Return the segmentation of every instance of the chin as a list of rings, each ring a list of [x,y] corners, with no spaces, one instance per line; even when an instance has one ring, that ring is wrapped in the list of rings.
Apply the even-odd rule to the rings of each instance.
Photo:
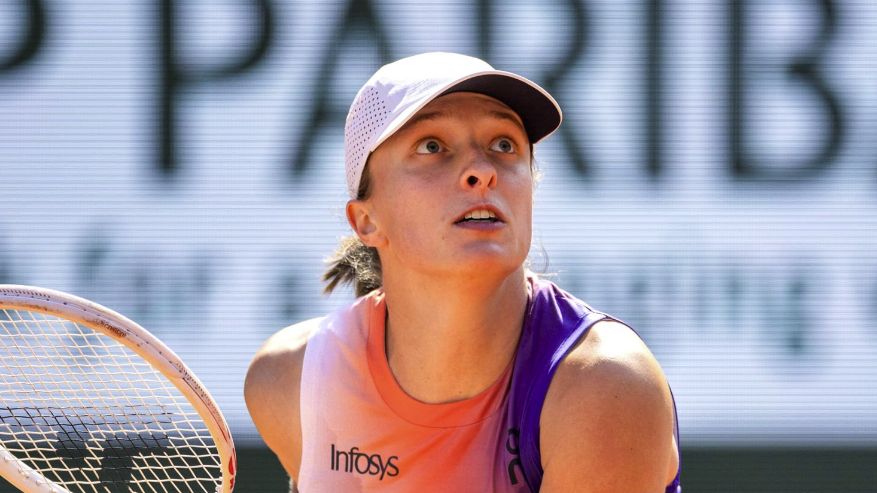
[[[499,254],[496,252],[467,252],[462,262],[457,262],[454,270],[477,274],[479,276],[486,276],[507,277],[522,267],[526,259],[526,255],[511,255],[507,253]]]

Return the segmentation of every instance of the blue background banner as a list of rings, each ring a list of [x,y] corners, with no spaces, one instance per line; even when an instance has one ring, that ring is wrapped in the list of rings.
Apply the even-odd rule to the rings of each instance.
[[[877,446],[877,120],[877,4],[866,0],[687,1],[683,0],[502,1],[438,2],[355,0],[313,2],[256,0],[69,1],[21,0],[0,3],[0,282],[39,285],[86,297],[127,315],[160,337],[186,360],[217,398],[240,444],[260,443],[242,401],[243,377],[252,355],[270,334],[289,324],[320,315],[352,299],[349,291],[321,297],[322,261],[349,230],[344,218],[343,121],[356,90],[382,63],[422,51],[456,51],[483,57],[496,67],[520,73],[547,87],[565,110],[562,129],[536,149],[544,177],[535,194],[533,265],[585,301],[633,325],[645,338],[665,370],[676,394],[683,444],[700,446]]]

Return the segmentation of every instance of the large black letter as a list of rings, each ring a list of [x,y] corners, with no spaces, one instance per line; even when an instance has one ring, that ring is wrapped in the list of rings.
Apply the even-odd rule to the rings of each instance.
[[[176,105],[178,97],[184,86],[208,80],[226,78],[244,73],[263,58],[271,43],[274,30],[273,18],[270,0],[250,0],[258,12],[259,20],[258,29],[254,28],[255,38],[251,44],[251,49],[237,60],[227,65],[200,72],[188,71],[178,63],[177,52],[175,0],[160,0],[159,5],[159,25],[160,75],[158,133],[160,137],[157,168],[164,177],[171,178],[179,168],[176,153],[177,110]]]
[[[350,0],[343,18],[334,31],[331,42],[327,49],[319,73],[315,79],[311,99],[313,103],[307,123],[297,143],[290,166],[291,176],[297,177],[307,170],[314,140],[319,130],[328,126],[342,126],[345,121],[348,107],[331,107],[328,88],[338,66],[338,60],[344,44],[350,37],[351,33],[361,33],[357,26],[370,33],[378,52],[379,66],[389,62],[390,56],[385,34],[379,23],[373,6],[370,0]]]
[[[772,181],[793,181],[807,179],[826,169],[839,149],[843,133],[843,121],[838,100],[829,90],[826,82],[819,72],[818,61],[834,32],[836,25],[836,18],[833,0],[814,0],[823,11],[823,22],[819,35],[805,54],[793,60],[784,67],[788,76],[808,85],[825,105],[829,113],[829,120],[825,123],[829,133],[827,141],[818,156],[782,170],[771,170],[769,166],[754,161],[746,152],[742,129],[746,118],[744,100],[746,89],[746,76],[743,61],[744,41],[746,25],[745,10],[748,0],[731,0],[731,58],[729,111],[730,119],[730,141],[731,171],[735,178],[747,180]]]
[[[554,43],[559,53],[565,46],[566,50],[551,70],[542,76],[543,87],[556,98],[560,100],[560,85],[568,73],[576,67],[583,55],[586,43],[585,34],[587,30],[587,22],[585,6],[580,0],[565,0],[565,4],[569,6],[569,16],[562,19],[571,26],[572,36],[564,43],[556,39]],[[581,133],[574,128],[572,121],[568,120],[563,123],[558,132],[569,156],[571,166],[583,177],[587,177],[589,173],[589,166],[581,148]],[[496,18],[490,14],[495,0],[481,0],[478,6],[476,30],[479,34],[478,43],[479,53],[482,58],[489,61],[492,54],[492,25],[490,20]],[[561,108],[564,102],[559,101]]]
[[[13,50],[8,53],[0,53],[0,72],[10,70],[20,66],[32,60],[39,51],[45,39],[46,23],[46,13],[44,4],[39,0],[21,0],[26,7],[27,15],[27,26],[23,31],[19,41]]]
[[[663,136],[661,108],[663,107],[663,66],[664,58],[663,35],[663,0],[647,0],[647,15],[648,19],[647,28],[647,113],[646,146],[647,150],[646,165],[649,175],[653,179],[658,179],[663,168],[661,159]]]

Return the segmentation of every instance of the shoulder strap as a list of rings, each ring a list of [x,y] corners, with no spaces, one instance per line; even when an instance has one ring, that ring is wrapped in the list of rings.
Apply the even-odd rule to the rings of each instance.
[[[615,319],[595,310],[550,282],[535,280],[532,284],[531,298],[516,360],[510,398],[511,423],[518,429],[508,431],[518,433],[518,447],[521,470],[530,490],[535,493],[539,491],[544,473],[541,464],[540,439],[540,416],[550,383],[559,364],[572,348],[596,322]],[[681,493],[680,482],[681,462],[675,480],[666,489],[666,493]],[[674,398],[674,431],[678,450],[679,442],[678,422]]]
[[[543,404],[552,378],[561,360],[592,325],[606,317],[547,281],[533,280],[531,286],[531,297],[516,359],[512,387],[510,394],[511,420],[519,436],[519,449],[520,464],[524,477],[531,491],[538,492],[541,485],[543,473],[539,443],[540,432],[539,421]]]

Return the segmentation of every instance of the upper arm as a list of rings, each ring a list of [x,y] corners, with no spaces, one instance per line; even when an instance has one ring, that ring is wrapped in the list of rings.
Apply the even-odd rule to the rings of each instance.
[[[673,479],[677,460],[673,428],[673,405],[666,380],[657,362],[639,338],[628,328],[615,322],[600,322],[593,327],[560,364],[548,390],[540,422],[540,442],[544,473],[541,492],[640,493],[662,492]]]
[[[244,394],[248,410],[255,425],[266,444],[276,455],[291,477],[297,478],[302,456],[302,441],[300,411],[300,393],[301,377],[307,341],[315,324],[308,322],[286,328],[273,336],[258,350],[249,368],[245,379]]]

